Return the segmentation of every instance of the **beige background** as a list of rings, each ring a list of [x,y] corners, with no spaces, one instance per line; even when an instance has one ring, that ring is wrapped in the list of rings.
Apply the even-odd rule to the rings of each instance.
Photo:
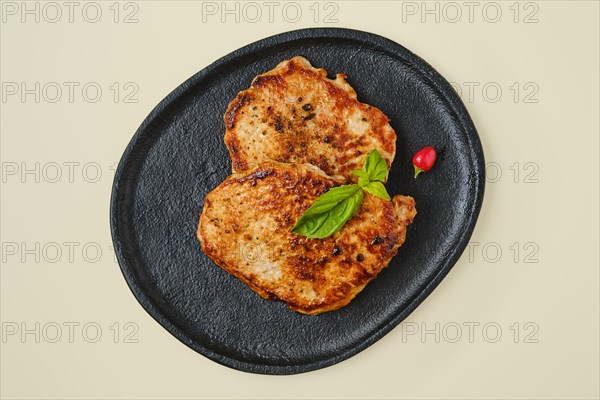
[[[465,3],[342,1],[316,4],[320,10],[316,23],[313,2],[296,2],[303,16],[293,23],[295,6],[279,1],[271,22],[262,1],[262,20],[252,23],[255,11],[239,3],[239,22],[202,13],[218,3],[150,1],[120,4],[117,24],[112,1],[97,3],[103,14],[96,24],[82,18],[94,19],[94,5],[78,2],[71,23],[63,2],[61,19],[52,24],[57,12],[43,3],[27,2],[27,8],[39,7],[39,23],[34,14],[21,16],[21,2],[2,2],[1,61],[2,101],[1,105],[2,219],[1,316],[2,324],[0,394],[6,398],[599,398],[598,154],[599,144],[599,5],[596,1],[488,2],[476,2],[471,19]],[[367,350],[333,367],[300,375],[279,377],[247,374],[218,365],[188,349],[159,326],[134,300],[113,258],[108,222],[108,206],[114,167],[136,128],[153,107],[177,85],[216,59],[248,43],[276,33],[311,26],[338,26],[366,30],[391,38],[422,56],[459,89],[480,133],[490,171],[484,204],[470,249],[434,293],[404,323]],[[31,95],[10,94],[23,82],[31,90],[40,81],[39,102]],[[123,23],[123,18],[134,11],[137,23]],[[91,103],[97,85],[103,90],[100,100]],[[325,14],[333,12],[337,22],[324,22]],[[62,97],[54,103],[56,86],[63,88]],[[67,84],[75,88],[71,103]],[[469,322],[475,329],[469,339]]]

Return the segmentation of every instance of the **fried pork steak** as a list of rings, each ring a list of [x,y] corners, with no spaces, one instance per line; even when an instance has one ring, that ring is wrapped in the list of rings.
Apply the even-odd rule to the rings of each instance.
[[[224,116],[226,129],[225,142],[230,154],[234,172],[242,172],[263,161],[268,160],[290,163],[307,163],[317,166],[331,176],[339,175],[356,179],[349,171],[361,168],[367,154],[373,149],[377,149],[390,167],[394,158],[396,134],[389,124],[389,118],[378,109],[358,101],[356,92],[346,81],[346,75],[338,74],[335,79],[328,79],[326,70],[314,68],[304,57],[298,56],[282,62],[274,69],[258,76],[253,80],[250,88],[239,93],[230,103]]]
[[[318,314],[345,306],[389,263],[405,240],[406,230],[416,213],[414,200],[410,197],[395,196],[391,202],[366,193],[362,206],[340,231],[325,239],[310,239],[290,232],[292,227],[305,210],[322,194],[332,187],[345,183],[342,179],[329,177],[320,169],[308,164],[291,164],[272,162],[259,162],[247,171],[233,174],[207,195],[197,232],[203,251],[221,267],[247,284],[262,297],[285,302],[290,309],[306,314]]]

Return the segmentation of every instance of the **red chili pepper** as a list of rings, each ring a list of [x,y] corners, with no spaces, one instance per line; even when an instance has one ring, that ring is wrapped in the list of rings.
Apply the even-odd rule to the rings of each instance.
[[[421,172],[425,172],[430,170],[434,166],[436,159],[436,153],[435,149],[431,146],[427,146],[417,152],[414,156],[412,160],[414,167],[415,172],[414,177],[416,178]]]

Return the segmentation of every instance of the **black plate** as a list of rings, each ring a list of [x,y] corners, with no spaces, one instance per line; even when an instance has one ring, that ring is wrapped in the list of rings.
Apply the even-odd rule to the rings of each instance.
[[[373,34],[345,29],[305,29],[270,37],[233,52],[193,76],[164,99],[143,122],[125,151],[117,170],[111,200],[111,224],[113,240],[121,269],[134,295],[150,315],[183,343],[212,360],[243,371],[267,374],[294,374],[325,367],[347,359],[377,341],[410,314],[440,282],[461,255],[473,230],[482,202],[484,187],[484,158],[478,135],[464,106],[449,84],[428,64],[397,43]],[[230,160],[223,141],[224,127],[222,114],[237,92],[248,87],[253,77],[296,55],[306,56],[314,66],[324,68],[331,74],[346,72],[361,101],[379,107],[389,117],[398,137],[397,152],[387,186],[389,194],[407,194],[416,198],[418,214],[408,233],[407,240],[388,268],[345,308],[315,316],[306,316],[290,311],[281,303],[263,300],[243,283],[222,270],[203,254],[195,236],[198,220],[206,194],[230,174]],[[426,145],[434,145],[441,153],[433,170],[413,180],[412,155]]]

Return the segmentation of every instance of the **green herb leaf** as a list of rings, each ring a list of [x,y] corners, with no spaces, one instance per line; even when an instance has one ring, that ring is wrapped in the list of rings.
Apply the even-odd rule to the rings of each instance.
[[[301,217],[297,222],[291,232],[311,238],[324,238],[329,236],[340,230],[345,223],[354,216],[355,212],[360,208],[363,198],[363,191],[359,185],[354,184],[350,185],[344,185],[333,188],[318,198],[313,204]]]
[[[338,204],[352,195],[360,188],[355,183],[350,185],[345,185],[334,187],[319,197],[308,210],[305,211],[302,217],[321,214],[330,210]]]
[[[356,170],[350,171],[355,175],[359,176],[359,180],[358,184],[363,188],[371,182],[378,181],[385,181],[388,171],[386,162],[377,150],[373,149],[368,155],[361,170]]]
[[[380,181],[382,182],[386,180],[388,170],[386,162],[377,150],[373,149],[369,154],[363,166],[363,170],[367,173],[370,181]]]
[[[291,232],[311,238],[325,238],[340,230],[347,221],[352,218],[363,202],[364,190],[371,194],[389,201],[390,197],[383,183],[387,176],[387,163],[375,148],[369,153],[361,170],[352,170],[352,174],[359,176],[358,184],[344,185],[333,188],[318,198],[309,209],[305,211],[293,228]]]
[[[355,175],[359,176],[359,178],[358,185],[362,187],[369,183],[369,176],[367,172],[362,170],[352,170],[351,172]]]
[[[362,188],[366,191],[378,197],[382,198],[386,200],[391,200],[391,199],[385,188],[385,187],[382,182],[378,181],[374,181],[376,182],[371,182],[364,186]]]

